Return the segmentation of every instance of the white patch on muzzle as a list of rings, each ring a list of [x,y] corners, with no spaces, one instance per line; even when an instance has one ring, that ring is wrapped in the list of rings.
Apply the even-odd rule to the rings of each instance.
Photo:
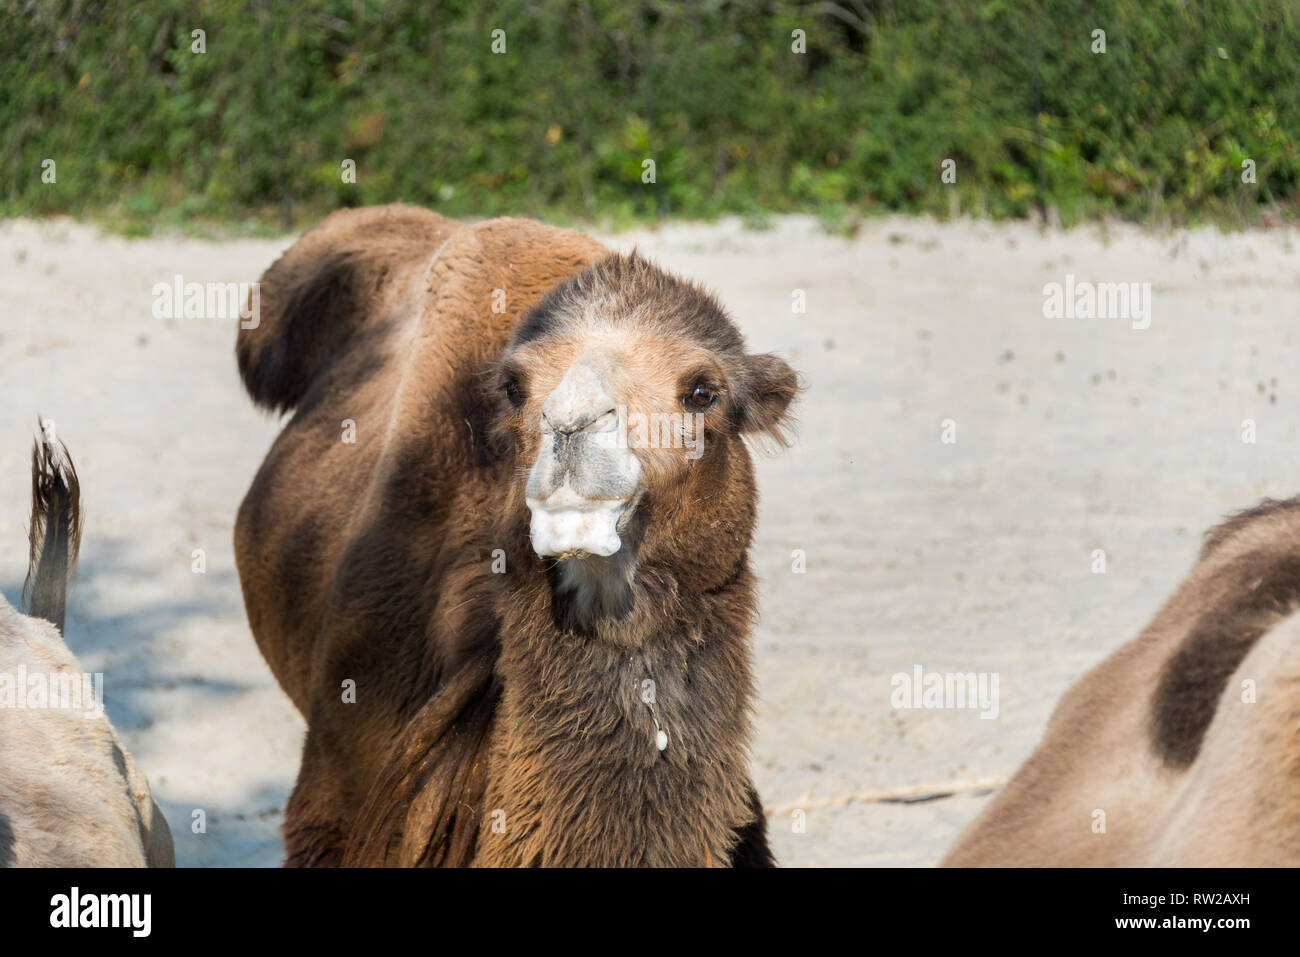
[[[620,523],[634,506],[639,487],[641,470],[637,456],[617,442],[620,414],[602,386],[600,356],[589,354],[575,361],[542,406],[541,441],[537,458],[529,472],[524,498],[531,513],[530,528],[532,547],[538,556],[566,556],[584,554],[607,557],[621,549]]]
[[[567,486],[562,486],[544,501],[526,499],[531,513],[530,530],[532,545],[538,556],[559,556],[582,553],[604,556],[614,555],[622,547],[617,525],[628,505],[625,500],[587,500]]]

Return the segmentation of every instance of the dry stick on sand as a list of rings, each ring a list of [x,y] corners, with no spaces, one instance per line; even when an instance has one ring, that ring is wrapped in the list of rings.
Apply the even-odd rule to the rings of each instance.
[[[961,793],[995,790],[1005,784],[1006,779],[1002,777],[986,777],[938,783],[874,789],[815,799],[806,792],[804,798],[785,804],[767,808],[765,812],[767,817],[791,813],[796,810],[820,809],[843,806],[853,803],[908,803],[948,797]]]

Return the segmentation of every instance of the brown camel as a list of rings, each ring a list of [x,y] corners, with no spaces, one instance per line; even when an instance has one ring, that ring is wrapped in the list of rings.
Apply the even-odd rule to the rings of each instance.
[[[23,600],[30,615],[21,615],[0,595],[0,867],[170,867],[174,863],[172,839],[164,817],[153,800],[146,779],[118,739],[102,708],[102,684],[96,693],[93,676],[86,676],[62,639],[67,586],[76,563],[81,528],[78,480],[65,448],[43,441],[33,451],[33,504],[30,531],[30,567]]]
[[[616,255],[583,235],[511,218],[464,225],[419,209],[395,205],[334,213],[300,239],[261,277],[260,316],[238,334],[237,357],[245,385],[259,406],[295,412],[264,461],[238,513],[234,544],[250,625],[265,659],[309,725],[298,779],[286,811],[284,832],[288,865],[770,866],[763,813],[747,768],[753,688],[748,640],[757,600],[747,555],[755,522],[755,486],[745,436],[781,438],[797,377],[780,358],[745,353],[743,338],[712,296],[635,256]]]
[[[1300,574],[1300,498],[1283,501],[1269,500],[1211,530],[1191,573],[1140,636],[1083,677],[1060,701],[1039,747],[950,850],[945,866],[1300,866]]]

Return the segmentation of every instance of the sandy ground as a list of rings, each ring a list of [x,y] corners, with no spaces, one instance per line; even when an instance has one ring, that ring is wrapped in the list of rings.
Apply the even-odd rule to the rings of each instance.
[[[760,463],[762,517],[753,557],[763,583],[763,617],[755,638],[761,697],[753,762],[781,861],[790,865],[932,865],[986,799],[987,790],[904,804],[850,798],[879,792],[942,794],[956,782],[1006,777],[1032,748],[1059,694],[1090,665],[1136,633],[1191,564],[1201,531],[1231,509],[1298,492],[1295,351],[1300,303],[1300,236],[1283,232],[1225,236],[1209,230],[1155,235],[1128,228],[1041,233],[1029,225],[872,221],[852,240],[828,236],[796,217],[756,233],[729,222],[615,236],[720,292],[757,350],[780,350],[806,377],[797,445]],[[16,604],[25,565],[28,448],[38,412],[54,421],[82,471],[87,520],[81,569],[70,607],[68,642],[87,670],[104,672],[109,716],[149,777],[174,832],[181,865],[276,865],[281,857],[278,827],[297,764],[304,726],[265,668],[247,630],[231,549],[232,516],[279,424],[253,410],[236,379],[230,321],[154,319],[151,288],[159,280],[252,281],[289,242],[106,238],[82,225],[0,222],[0,590]],[[1135,330],[1127,320],[1044,319],[1044,283],[1077,280],[1151,282],[1151,328]],[[997,673],[1000,692],[995,720],[966,709],[893,709],[891,675],[925,671]],[[1105,549],[1107,572],[1093,574],[1093,549]],[[1255,420],[1257,442],[1242,442],[1242,420]],[[956,422],[956,443],[940,441],[945,419]],[[205,550],[206,572],[192,572],[194,549]],[[806,313],[791,310],[795,289],[806,292]],[[196,809],[206,816],[206,832],[192,832]]]

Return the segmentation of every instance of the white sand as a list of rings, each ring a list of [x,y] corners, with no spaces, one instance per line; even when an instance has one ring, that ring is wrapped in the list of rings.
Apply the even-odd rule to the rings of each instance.
[[[798,217],[752,233],[732,222],[615,236],[718,291],[758,350],[781,351],[807,378],[797,446],[761,463],[762,521],[752,557],[763,581],[763,618],[755,639],[762,695],[753,763],[762,795],[771,807],[809,806],[804,833],[794,833],[789,809],[774,816],[774,847],[785,865],[933,864],[985,799],[971,794],[913,804],[844,802],[850,794],[1008,775],[1033,746],[1054,703],[1070,682],[1141,627],[1191,564],[1202,530],[1227,511],[1300,490],[1294,363],[1300,304],[1300,237],[1284,231],[1226,236],[1207,230],[1156,236],[1126,227],[1041,234],[1031,226],[874,220],[852,241],[827,236]],[[87,670],[104,672],[109,716],[149,777],[175,835],[181,865],[277,865],[280,820],[296,770],[304,726],[269,674],[248,633],[230,547],[234,511],[278,427],[245,400],[233,362],[231,321],[153,319],[154,282],[254,280],[289,241],[104,238],[85,225],[0,222],[0,363],[5,368],[0,440],[0,589],[16,603],[25,569],[28,451],[37,413],[55,420],[81,471],[87,519],[80,574],[71,600],[67,640]],[[1127,321],[1044,319],[1043,283],[1077,279],[1153,283],[1152,327],[1135,331]],[[974,711],[891,709],[889,676],[919,666],[939,672],[998,672],[999,717],[982,721]],[[957,421],[957,444],[940,443],[941,420]],[[1107,574],[1089,572],[1094,548],[1107,550]],[[807,291],[807,314],[792,314],[793,289]],[[1240,441],[1244,418],[1257,422],[1258,442]],[[191,572],[193,549],[206,550],[206,574]],[[793,550],[806,553],[806,573],[791,572]],[[206,813],[206,833],[191,832],[194,810]]]

